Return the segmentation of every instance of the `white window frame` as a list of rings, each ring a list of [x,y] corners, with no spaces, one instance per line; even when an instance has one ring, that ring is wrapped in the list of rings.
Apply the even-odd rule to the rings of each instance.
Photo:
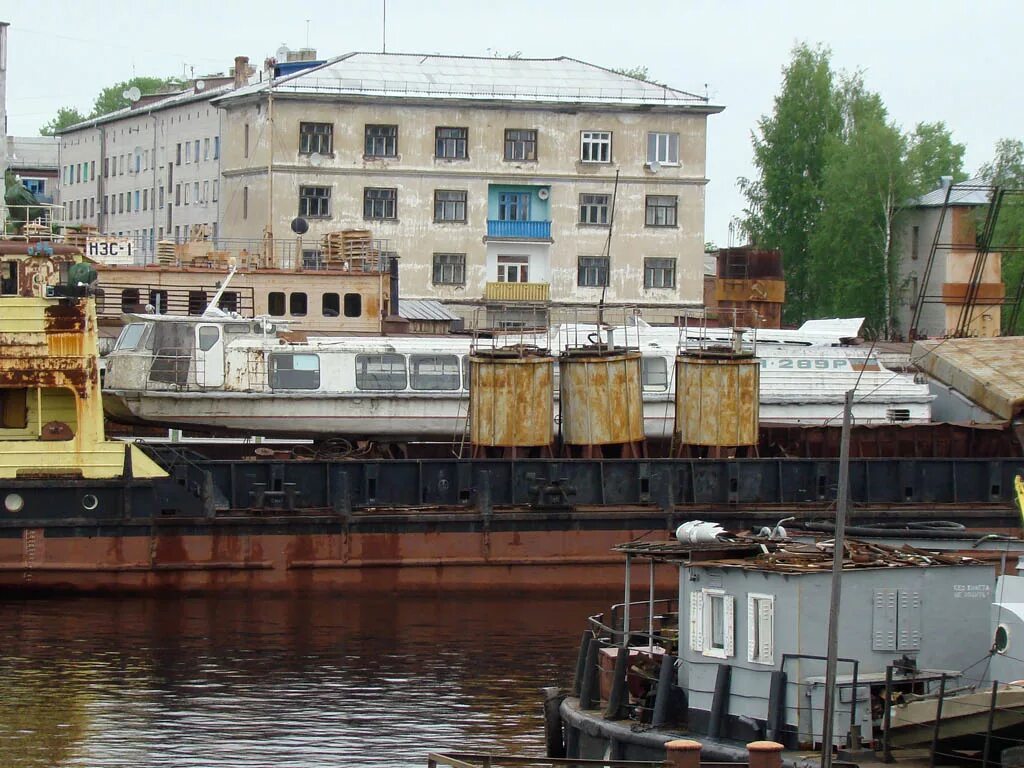
[[[704,656],[718,658],[732,658],[735,654],[735,598],[722,589],[706,588],[697,593],[691,593],[690,614],[690,650],[699,651]],[[710,642],[713,632],[712,622],[714,614],[711,603],[716,600],[722,600],[723,632],[723,648],[713,647]]]
[[[648,132],[647,161],[648,165],[656,162],[660,165],[669,166],[679,166],[679,134],[670,132]]]
[[[766,665],[774,665],[774,595],[759,593],[748,593],[747,600],[747,625],[748,629],[747,656],[747,662]]]
[[[513,255],[497,255],[497,278],[498,282],[521,283],[529,282],[529,256]]]
[[[612,131],[596,131],[581,131],[581,150],[580,157],[582,163],[601,163],[606,164],[612,162]]]

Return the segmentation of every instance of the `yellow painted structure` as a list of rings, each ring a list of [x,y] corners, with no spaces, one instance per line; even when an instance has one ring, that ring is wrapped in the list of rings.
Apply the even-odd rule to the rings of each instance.
[[[166,473],[134,445],[105,439],[99,375],[98,336],[94,300],[91,296],[62,298],[48,295],[48,288],[58,284],[68,265],[82,260],[80,253],[32,254],[28,243],[6,243],[0,253],[0,273],[7,277],[0,291],[0,375],[0,479],[39,477],[105,479],[122,478],[127,461],[135,478],[164,477]]]

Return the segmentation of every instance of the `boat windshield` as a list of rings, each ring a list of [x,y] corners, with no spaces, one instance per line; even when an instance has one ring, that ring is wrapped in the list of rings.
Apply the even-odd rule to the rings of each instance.
[[[115,350],[133,350],[138,349],[147,328],[147,323],[131,323],[123,329],[118,339]]]

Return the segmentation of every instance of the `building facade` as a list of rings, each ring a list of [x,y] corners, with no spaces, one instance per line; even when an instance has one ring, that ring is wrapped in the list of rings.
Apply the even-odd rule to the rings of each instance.
[[[625,76],[572,59],[530,60],[356,53],[299,72],[232,90],[213,102],[224,111],[220,236],[246,242],[271,236],[277,244],[297,241],[289,226],[297,217],[309,224],[301,246],[307,261],[315,261],[324,233],[360,228],[390,242],[401,260],[401,296],[442,300],[466,314],[488,303],[594,305],[598,303],[638,305],[649,319],[670,321],[681,307],[702,305],[707,116],[722,110],[701,97]]]
[[[59,140],[50,136],[28,137],[6,136],[6,147],[7,169],[13,173],[26,189],[32,193],[39,202],[49,204],[54,202],[57,191]]]
[[[908,338],[932,338],[956,335],[961,324],[967,336],[999,336],[1001,327],[1001,306],[1004,300],[1000,253],[986,253],[979,259],[978,233],[989,206],[992,187],[979,178],[952,185],[951,177],[944,177],[939,187],[914,201],[899,213],[895,226],[897,262],[896,321],[898,334]],[[965,311],[969,296],[974,306]],[[916,309],[918,313],[917,326],[913,324]],[[972,290],[972,279],[977,282]]]
[[[157,241],[168,239],[183,243],[198,226],[216,238],[218,226],[220,135],[220,112],[209,101],[231,87],[232,78],[210,78],[189,83],[187,87],[173,93],[142,97],[130,107],[71,127],[60,136],[60,199],[68,225],[94,228],[107,235],[132,239],[138,260],[151,261]]]

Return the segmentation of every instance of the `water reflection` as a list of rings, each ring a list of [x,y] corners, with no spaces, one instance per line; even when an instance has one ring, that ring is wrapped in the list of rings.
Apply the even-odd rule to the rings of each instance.
[[[0,606],[0,765],[16,768],[43,766],[422,766],[429,750],[451,749],[543,754],[539,687],[556,682],[568,684],[584,617],[615,598],[590,595],[576,599],[458,597],[94,599],[9,602]]]

